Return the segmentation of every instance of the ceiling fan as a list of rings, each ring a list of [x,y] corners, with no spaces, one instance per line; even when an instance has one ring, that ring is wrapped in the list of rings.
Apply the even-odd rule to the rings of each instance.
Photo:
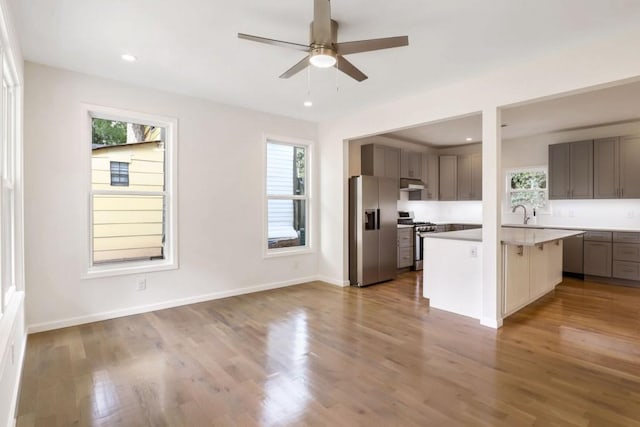
[[[242,33],[238,33],[239,38],[272,45],[299,50],[309,54],[279,77],[288,78],[305,69],[309,64],[321,68],[334,67],[356,80],[360,82],[369,78],[345,58],[344,55],[404,46],[408,46],[408,36],[402,36],[346,42],[337,42],[338,23],[331,19],[330,0],[314,0],[314,19],[310,26],[310,43],[307,45],[271,39]]]

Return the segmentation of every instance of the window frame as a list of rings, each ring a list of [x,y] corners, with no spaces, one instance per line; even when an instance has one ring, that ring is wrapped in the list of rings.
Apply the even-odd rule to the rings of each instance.
[[[177,118],[150,114],[110,107],[88,104],[82,104],[82,110],[86,121],[83,140],[87,142],[86,151],[86,175],[88,202],[87,221],[86,228],[87,232],[85,269],[82,278],[86,279],[134,274],[170,270],[179,268],[178,255],[178,220],[177,191],[178,187],[177,178],[178,174],[177,149],[178,122]],[[92,123],[93,118],[127,122],[166,128],[164,145],[165,153],[165,189],[163,193],[165,202],[165,236],[164,259],[144,260],[93,264],[93,228],[92,224],[93,204],[93,195],[108,194],[109,190],[92,190],[92,151],[91,147]]]
[[[313,201],[312,197],[313,181],[313,141],[302,139],[273,135],[265,135],[263,139],[263,161],[262,182],[263,204],[263,233],[261,244],[263,251],[263,257],[268,258],[313,253],[313,212],[312,205]],[[305,195],[269,195],[267,191],[267,177],[268,167],[267,148],[269,143],[295,147],[303,147],[305,150]],[[305,235],[305,246],[300,246],[277,248],[268,248],[268,204],[269,200],[305,200],[305,210],[306,226]]]
[[[528,167],[524,167],[510,168],[505,170],[504,178],[505,180],[505,194],[504,213],[511,214],[513,206],[511,204],[511,175],[515,173],[534,172],[544,172],[546,176],[547,187],[544,189],[539,189],[534,191],[544,191],[546,195],[546,203],[544,208],[536,208],[536,214],[551,214],[551,209],[549,195],[549,175],[547,166],[530,166]],[[516,190],[519,191],[527,191],[525,190]]]
[[[13,299],[14,294],[18,291],[18,237],[18,210],[21,203],[17,191],[21,153],[20,138],[20,115],[18,109],[21,101],[17,76],[14,65],[8,56],[6,50],[0,48],[0,81],[2,85],[2,90],[0,106],[0,265],[0,318]],[[5,206],[6,202],[10,206]]]

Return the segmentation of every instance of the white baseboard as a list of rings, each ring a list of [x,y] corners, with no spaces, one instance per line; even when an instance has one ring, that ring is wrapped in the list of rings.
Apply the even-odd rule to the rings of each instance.
[[[73,326],[105,320],[175,307],[208,301],[267,290],[302,284],[312,281],[322,280],[316,276],[312,276],[280,282],[276,282],[235,289],[216,292],[192,297],[178,299],[145,305],[81,316],[49,322],[45,322],[31,325],[27,327],[28,334],[63,328]]]
[[[346,287],[350,286],[350,281],[346,280],[333,279],[326,277],[322,276],[318,276],[317,280],[320,281],[325,282],[325,283],[340,287]]]
[[[482,317],[480,323],[484,326],[494,329],[499,329],[503,324],[503,319],[499,318],[495,319],[497,318]]]
[[[24,363],[24,359],[26,352],[27,339],[27,335],[25,332],[23,339],[21,347],[21,352],[17,359],[18,365],[18,370],[16,376],[16,380],[12,394],[11,407],[10,405],[11,410],[9,415],[8,426],[16,427],[17,421],[17,408],[21,382],[22,378],[22,374]]]

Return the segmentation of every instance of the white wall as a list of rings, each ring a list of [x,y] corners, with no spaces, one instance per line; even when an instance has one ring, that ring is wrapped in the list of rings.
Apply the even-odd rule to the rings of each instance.
[[[580,47],[555,51],[551,54],[508,68],[501,69],[476,78],[417,94],[327,122],[321,123],[319,128],[320,168],[322,212],[320,275],[344,282],[348,276],[347,243],[348,220],[347,180],[349,164],[349,153],[346,141],[356,138],[384,133],[418,124],[427,123],[481,111],[494,111],[499,107],[505,107],[532,100],[609,85],[613,82],[640,80],[640,51],[637,47],[637,42],[640,38],[640,29],[633,29],[605,40],[591,41]],[[497,283],[485,283],[483,291],[497,299]],[[483,182],[496,181],[493,175],[498,171],[483,167]],[[499,243],[484,241],[482,250],[485,255],[498,249],[486,246]],[[496,270],[491,257],[485,257],[483,269]],[[500,159],[492,159],[490,164],[500,165]],[[342,165],[342,175],[336,172],[337,165]],[[483,215],[494,215],[483,211]]]
[[[166,306],[241,293],[268,287],[301,282],[317,278],[317,253],[263,259],[263,208],[264,134],[311,140],[316,140],[316,124],[224,106],[203,100],[146,89],[27,62],[25,68],[25,120],[28,125],[25,130],[26,229],[27,273],[27,323],[31,330],[42,330]],[[83,279],[85,250],[88,236],[88,219],[89,141],[83,140],[81,130],[88,119],[82,115],[81,103],[94,104],[178,118],[178,167],[179,269],[142,275],[89,279]],[[143,276],[147,279],[147,291],[135,291],[136,278]],[[317,246],[317,229],[311,236]],[[317,185],[312,192],[312,197],[317,197]]]
[[[640,200],[626,199],[624,200],[553,200],[549,202],[549,212],[539,214],[537,218],[537,225],[616,228],[633,229],[640,229]],[[551,144],[626,135],[640,135],[640,122],[634,122],[592,128],[538,135],[505,141],[503,145],[502,161],[504,170],[530,166],[548,166],[548,146]],[[521,210],[516,214],[506,211],[502,215],[505,223],[519,223],[523,220]],[[506,202],[502,208],[506,210]],[[503,199],[507,197],[505,192]]]

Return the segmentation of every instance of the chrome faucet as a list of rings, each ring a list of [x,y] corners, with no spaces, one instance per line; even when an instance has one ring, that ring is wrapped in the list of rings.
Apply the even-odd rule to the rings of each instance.
[[[517,208],[520,207],[522,207],[524,211],[523,224],[527,225],[530,218],[527,215],[527,211],[525,206],[521,204],[518,204],[512,208],[512,212],[515,213]]]

